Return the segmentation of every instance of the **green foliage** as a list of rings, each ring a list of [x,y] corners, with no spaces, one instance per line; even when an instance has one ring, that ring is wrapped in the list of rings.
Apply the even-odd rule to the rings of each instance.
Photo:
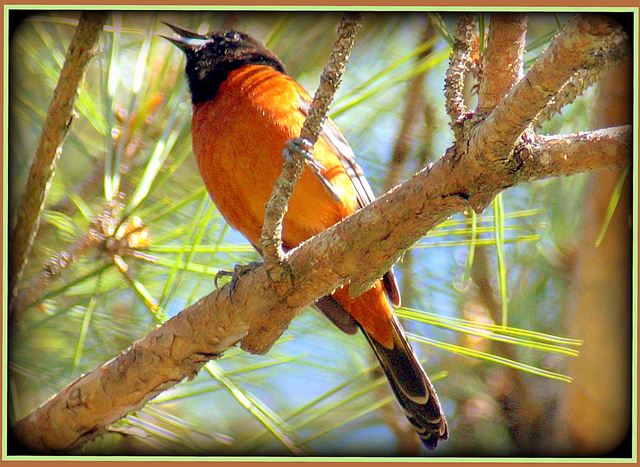
[[[291,73],[313,92],[333,39],[339,15],[324,13],[271,13],[195,12],[154,14],[123,11],[110,15],[98,53],[91,63],[75,109],[78,113],[64,147],[44,214],[42,227],[26,274],[26,285],[41,273],[41,265],[73,243],[112,200],[122,202],[122,216],[111,230],[122,233],[129,247],[116,255],[100,249],[88,251],[43,290],[12,331],[10,369],[9,400],[14,419],[22,417],[72,379],[102,363],[212,289],[216,272],[259,258],[249,244],[227,226],[204,190],[191,151],[189,102],[181,54],[158,34],[170,34],[160,20],[202,31],[230,26],[251,32],[281,56]],[[446,374],[457,374],[480,386],[488,368],[508,367],[552,380],[569,381],[562,373],[563,361],[548,356],[574,356],[579,341],[553,336],[564,333],[559,312],[565,284],[562,272],[553,268],[551,259],[574,239],[577,209],[583,182],[578,178],[518,187],[497,198],[491,213],[473,213],[446,221],[412,248],[420,299],[399,310],[434,381],[455,429],[461,401]],[[233,348],[218,362],[211,362],[193,381],[183,382],[113,426],[111,432],[86,446],[82,453],[284,454],[393,453],[394,441],[389,431],[372,442],[361,437],[385,424],[379,408],[393,400],[361,338],[340,334],[324,319],[310,311],[301,315],[267,356],[249,356]],[[332,113],[350,141],[374,186],[380,187],[401,117],[407,80],[426,72],[425,94],[440,103],[443,74],[451,43],[452,17],[421,14],[372,14],[366,21]],[[72,11],[31,15],[17,30],[11,41],[11,207],[21,195],[30,158],[77,19]],[[496,245],[490,267],[502,307],[500,323],[473,302],[470,275],[478,247]],[[527,57],[542,49],[559,27],[554,17],[533,17]],[[582,129],[588,95],[544,128],[552,130]],[[430,121],[440,129],[434,138],[441,149],[451,140],[442,105]],[[438,34],[422,45],[418,38],[428,21]],[[501,356],[495,342],[515,347],[517,360]],[[438,453],[455,453],[455,436]],[[410,154],[417,154],[422,142],[417,134]],[[466,365],[472,358],[484,364]]]

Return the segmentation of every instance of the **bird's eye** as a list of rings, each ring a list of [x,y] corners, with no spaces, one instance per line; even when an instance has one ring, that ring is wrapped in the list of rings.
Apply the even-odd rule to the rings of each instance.
[[[242,39],[239,33],[234,31],[230,31],[226,33],[225,34],[225,40],[228,42],[238,42]]]

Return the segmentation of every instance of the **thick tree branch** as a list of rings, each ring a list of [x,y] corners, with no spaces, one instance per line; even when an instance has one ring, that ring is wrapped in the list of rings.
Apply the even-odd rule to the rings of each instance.
[[[20,280],[38,230],[40,217],[54,173],[56,163],[61,151],[63,142],[73,119],[72,113],[78,90],[84,76],[87,64],[92,56],[106,18],[106,13],[95,11],[82,14],[77,28],[71,41],[52,100],[49,106],[36,152],[28,176],[25,192],[16,213],[16,222],[11,235],[11,253],[9,257],[9,295],[11,304],[16,296]],[[10,314],[14,308],[10,306]]]
[[[523,14],[508,14],[495,13],[491,14],[490,29],[487,45],[483,58],[482,67],[483,72],[478,95],[478,112],[485,113],[491,111],[502,101],[504,97],[519,80],[523,71],[523,56],[526,39],[527,23],[527,16]]]
[[[70,449],[103,432],[107,426],[143,404],[160,392],[195,374],[205,362],[237,343],[251,353],[266,353],[301,309],[349,281],[351,293],[357,294],[367,289],[417,240],[452,214],[462,211],[469,205],[480,207],[502,190],[522,182],[608,167],[620,167],[630,163],[632,128],[628,126],[562,136],[541,136],[522,142],[513,150],[512,134],[504,128],[497,130],[498,121],[490,121],[506,108],[518,109],[517,96],[531,98],[543,107],[548,101],[547,84],[553,81],[560,87],[569,76],[566,47],[572,48],[572,66],[590,66],[590,51],[597,50],[596,37],[607,39],[619,32],[605,20],[579,19],[571,24],[573,38],[562,33],[551,47],[545,68],[530,72],[509,94],[484,123],[466,121],[462,130],[471,129],[476,142],[483,142],[480,147],[461,130],[462,136],[439,161],[415,174],[412,178],[346,219],[314,237],[283,256],[291,280],[274,283],[268,265],[260,266],[239,277],[234,286],[228,285],[206,296],[97,369],[80,378],[15,425],[16,434],[23,443],[37,451],[61,451]],[[506,118],[507,128],[521,133],[540,109],[520,110],[515,118]],[[367,258],[367,268],[362,268],[362,258]]]
[[[356,35],[361,25],[362,15],[358,13],[346,13],[342,19],[338,29],[337,38],[329,60],[322,73],[319,86],[310,107],[309,112],[301,131],[300,137],[310,143],[310,151],[319,135],[334,95],[340,83],[355,41]],[[276,281],[280,280],[275,270],[283,263],[284,255],[282,248],[282,223],[288,207],[288,203],[297,182],[303,172],[305,165],[305,160],[301,154],[293,152],[285,160],[282,171],[276,182],[270,198],[265,207],[265,218],[261,233],[260,246],[265,262],[270,266],[272,278]]]
[[[560,34],[556,37],[531,68],[526,75],[476,130],[470,141],[473,156],[479,163],[489,163],[500,160],[507,161],[519,137],[562,87],[574,74],[577,69],[590,69],[597,63],[599,52],[624,35],[621,27],[609,18],[596,15],[581,15],[570,21]]]
[[[556,176],[566,176],[603,167],[621,167],[631,162],[630,155],[632,151],[632,125],[626,125],[588,132],[582,132],[568,135],[536,136],[531,144],[516,152],[516,158],[522,165],[518,173],[520,179],[525,180],[529,177],[534,180]]]
[[[229,285],[206,296],[97,369],[81,377],[18,423],[15,428],[17,436],[32,449],[45,452],[67,450],[103,432],[107,426],[143,404],[160,392],[195,374],[205,362],[237,343],[250,352],[266,352],[301,309],[351,279],[352,284],[370,282],[383,274],[412,243],[449,216],[466,208],[466,193],[475,196],[475,190],[488,190],[494,193],[522,181],[605,167],[623,166],[630,160],[630,126],[562,137],[543,137],[534,144],[520,171],[513,172],[498,166],[470,173],[459,155],[452,149],[440,160],[366,207],[288,253],[286,259],[290,266],[293,283],[285,290],[275,290],[264,265],[256,268],[239,278],[232,293]],[[587,156],[589,163],[584,163],[587,143],[604,146],[611,142],[618,149],[603,151],[600,159]],[[487,177],[487,171],[501,170],[500,176]],[[368,261],[368,271],[363,271],[361,257]]]

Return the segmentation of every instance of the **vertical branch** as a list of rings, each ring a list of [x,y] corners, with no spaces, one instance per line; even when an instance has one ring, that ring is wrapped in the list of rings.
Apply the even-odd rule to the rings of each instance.
[[[16,297],[19,283],[38,230],[40,216],[50,187],[57,160],[61,152],[63,142],[73,119],[72,113],[78,90],[84,76],[87,64],[92,56],[106,17],[105,12],[86,12],[81,15],[78,26],[71,41],[55,92],[49,107],[33,162],[30,168],[25,192],[20,204],[16,211],[16,223],[11,235],[11,253],[9,257],[9,299]]]
[[[485,53],[483,57],[483,73],[478,96],[478,112],[487,112],[496,107],[521,77],[523,72],[523,58],[527,27],[527,16],[523,14],[506,14],[492,13],[490,23],[490,30]]]
[[[458,17],[457,27],[454,45],[445,77],[445,93],[446,111],[450,118],[456,137],[461,136],[460,131],[457,130],[460,122],[467,113],[467,108],[465,104],[464,91],[465,76],[469,70],[472,59],[473,42],[477,40],[477,19],[476,15],[464,14]]]
[[[339,85],[349,57],[355,41],[355,37],[361,25],[362,15],[358,13],[346,13],[342,19],[338,31],[338,36],[329,60],[320,78],[320,84],[317,90],[300,134],[300,138],[309,143],[311,149],[317,140],[333,97]],[[288,203],[296,184],[304,169],[304,159],[300,153],[293,152],[290,157],[286,157],[282,171],[276,182],[270,198],[265,207],[265,217],[260,240],[260,246],[266,265],[276,266],[283,262],[284,256],[282,249],[282,223],[288,208]]]

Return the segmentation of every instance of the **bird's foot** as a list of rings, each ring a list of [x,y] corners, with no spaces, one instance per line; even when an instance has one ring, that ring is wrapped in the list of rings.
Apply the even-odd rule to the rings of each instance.
[[[229,291],[229,297],[234,292],[239,278],[244,275],[263,264],[260,262],[255,262],[253,261],[247,264],[235,264],[233,271],[219,270],[216,274],[214,280],[214,284],[216,289],[220,289],[218,282],[221,277],[231,277]]]
[[[310,164],[317,172],[325,169],[312,155],[313,146],[309,140],[299,137],[297,138],[293,138],[287,141],[286,145],[283,151],[284,160],[292,158],[294,154],[300,154],[306,163]]]
[[[314,158],[312,153],[313,145],[307,139],[298,137],[288,140],[283,151],[283,156],[286,160],[290,160],[296,154],[300,154],[304,161],[319,180],[335,202],[342,204],[343,200],[341,195],[324,175],[325,169],[323,165],[315,158]]]

